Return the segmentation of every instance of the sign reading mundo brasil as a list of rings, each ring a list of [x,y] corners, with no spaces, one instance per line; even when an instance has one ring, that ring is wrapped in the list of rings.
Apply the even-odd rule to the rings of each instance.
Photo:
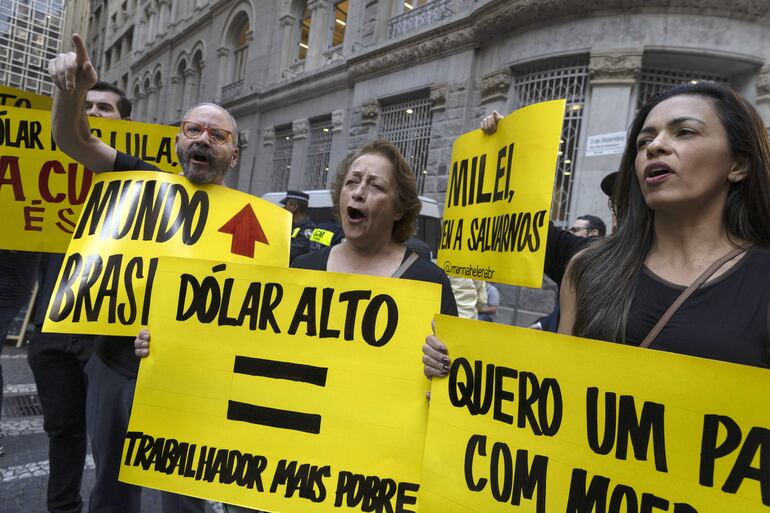
[[[7,106],[12,107],[32,109],[50,110],[52,106],[52,97],[40,95],[17,89],[0,85],[0,107]]]
[[[440,305],[440,285],[428,282],[326,272],[161,258],[156,277],[156,294],[149,327],[152,339],[150,354],[140,365],[129,427],[124,443],[120,481],[265,510],[289,513],[374,511],[407,513],[422,510],[417,502],[428,405],[424,395],[430,385],[422,374],[421,344]]]
[[[18,250],[64,253],[74,228],[81,208],[93,180],[93,173],[81,164],[71,159],[57,148],[51,136],[50,111],[0,106],[0,216],[3,220],[3,228],[0,232],[0,248]],[[180,172],[174,145],[174,138],[178,131],[177,127],[91,117],[89,121],[92,133],[106,143],[120,151],[138,156],[164,171],[175,173]]]
[[[770,395],[770,370],[525,329],[439,316],[436,321],[437,336],[446,344],[453,359],[447,380],[434,378],[420,500],[422,511],[463,512],[501,512],[518,511],[536,513],[624,513],[628,512],[723,513],[770,511],[770,417],[766,400]]]
[[[539,288],[541,284],[550,208],[565,102],[558,100],[532,105],[518,110],[498,122],[496,134],[486,135],[480,129],[463,135],[454,141],[437,264],[448,274],[468,278]]]
[[[76,225],[52,294],[44,326],[45,332],[135,336],[149,321],[150,303],[159,301],[155,281],[159,256],[172,256],[287,267],[289,255],[291,213],[271,203],[239,191],[216,185],[196,186],[182,176],[159,172],[133,171],[104,173],[95,176],[93,186]]]

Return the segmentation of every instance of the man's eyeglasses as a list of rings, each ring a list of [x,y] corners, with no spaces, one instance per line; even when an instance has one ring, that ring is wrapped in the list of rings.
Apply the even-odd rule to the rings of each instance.
[[[206,132],[210,141],[215,144],[220,145],[227,143],[231,138],[233,134],[229,131],[224,129],[212,127],[206,127],[198,123],[190,121],[183,121],[181,124],[181,131],[187,138],[196,139],[201,136],[203,132]]]
[[[575,234],[582,231],[586,231],[589,229],[586,227],[579,227],[573,226],[568,229],[568,231],[571,233]]]

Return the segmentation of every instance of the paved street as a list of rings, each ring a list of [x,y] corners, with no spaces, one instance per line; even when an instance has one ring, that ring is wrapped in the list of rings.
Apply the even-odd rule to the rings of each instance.
[[[6,344],[0,356],[0,362],[3,368],[4,386],[1,429],[5,436],[0,440],[6,451],[0,458],[0,509],[4,513],[45,513],[45,494],[48,472],[47,438],[43,428],[43,421],[37,405],[36,388],[27,362],[26,348],[17,348]],[[88,495],[94,479],[93,460],[88,454],[82,489],[82,495],[86,504],[83,511],[88,511]],[[160,512],[159,492],[148,489],[143,496],[142,512]],[[220,504],[209,503],[207,512],[222,512]]]

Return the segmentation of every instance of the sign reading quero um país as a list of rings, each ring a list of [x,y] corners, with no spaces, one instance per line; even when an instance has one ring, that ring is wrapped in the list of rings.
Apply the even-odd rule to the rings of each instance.
[[[440,286],[436,283],[324,272],[160,258],[149,328],[152,339],[150,355],[141,362],[128,431],[125,436],[120,481],[263,510],[291,513],[318,512],[427,512],[417,502],[428,405],[425,395],[429,385],[422,373],[421,342],[430,331],[432,317],[440,308]]]
[[[45,332],[135,336],[150,320],[151,302],[157,301],[155,279],[159,256],[173,256],[284,267],[288,265],[291,217],[289,212],[266,201],[239,191],[216,185],[196,186],[182,176],[149,171],[108,172],[95,176],[93,186],[76,225],[51,297],[44,325]]]
[[[8,106],[9,107],[46,110],[50,110],[52,106],[52,98],[48,96],[44,96],[14,88],[0,85],[0,107]]]
[[[454,142],[442,229],[441,242],[436,262],[449,275],[539,288],[541,284],[549,215],[565,105],[564,99],[527,106],[514,112],[500,121],[494,134],[489,136],[478,130],[462,135]]]
[[[512,507],[521,512],[612,513],[630,512],[721,513],[770,511],[770,418],[766,401],[770,393],[769,370],[525,329],[439,316],[436,320],[436,335],[446,344],[453,359],[447,379],[433,379],[423,476],[420,497],[421,511],[507,513]]]
[[[61,253],[65,251],[93,179],[93,173],[58,149],[51,136],[50,111],[0,106],[0,217],[3,221],[3,228],[0,232],[0,248],[5,249]],[[180,171],[174,146],[174,139],[178,131],[176,127],[107,119],[94,117],[89,119],[92,133],[106,143],[118,150],[139,157],[164,171],[175,173]]]
[[[589,136],[587,140],[585,155],[588,157],[595,156],[622,154],[625,150],[626,138],[627,134],[623,131]]]

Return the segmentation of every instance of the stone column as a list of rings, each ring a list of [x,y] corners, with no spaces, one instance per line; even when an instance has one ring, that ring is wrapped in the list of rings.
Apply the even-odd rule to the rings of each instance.
[[[336,110],[332,112],[332,137],[330,150],[329,167],[329,171],[327,175],[326,188],[331,188],[338,166],[346,156],[347,152],[347,132],[344,130],[345,126],[345,110]]]
[[[296,19],[293,15],[287,13],[280,17],[281,39],[281,69],[283,70],[288,68],[293,61],[296,54],[296,51],[294,47],[294,35]]]
[[[159,0],[159,17],[158,34],[162,36],[166,33],[169,22],[170,14],[170,6],[169,4],[170,0]]]
[[[325,61],[323,54],[328,49],[328,42],[330,34],[330,26],[331,17],[330,8],[333,8],[329,0],[309,0],[308,7],[312,13],[310,35],[309,33],[308,52],[306,62],[305,69],[314,69],[322,66]]]
[[[634,112],[635,88],[641,72],[642,60],[642,49],[614,49],[593,51],[590,57],[590,86],[586,109],[582,123],[581,136],[578,146],[580,150],[574,166],[575,172],[572,193],[573,200],[570,212],[570,222],[579,215],[590,214],[599,216],[611,227],[611,219],[610,212],[607,206],[607,198],[600,188],[601,179],[609,173],[617,170],[622,156],[621,153],[589,157],[585,157],[587,138],[595,135],[626,131]]]
[[[171,88],[173,96],[172,109],[171,115],[176,119],[181,119],[183,105],[184,83],[183,77],[177,76],[172,76],[171,81],[172,86]]]
[[[192,106],[196,101],[194,97],[194,92],[197,87],[197,74],[195,70],[191,68],[187,68],[184,72],[184,80],[183,105],[183,109],[186,109]]]
[[[217,85],[215,93],[214,102],[218,103],[222,96],[222,88],[229,83],[230,63],[230,56],[231,52],[229,48],[225,47],[218,48],[216,53],[218,58]]]
[[[292,124],[293,138],[293,146],[291,168],[288,188],[300,190],[304,188],[305,184],[305,172],[307,153],[309,125],[309,121],[306,117],[298,120],[294,120]]]
[[[136,98],[137,113],[133,119],[137,121],[145,121],[147,109],[147,93],[139,93]]]
[[[764,124],[766,127],[770,126],[770,65],[765,65],[760,71],[757,76],[756,83],[757,92],[756,103],[757,109],[763,120]]]

